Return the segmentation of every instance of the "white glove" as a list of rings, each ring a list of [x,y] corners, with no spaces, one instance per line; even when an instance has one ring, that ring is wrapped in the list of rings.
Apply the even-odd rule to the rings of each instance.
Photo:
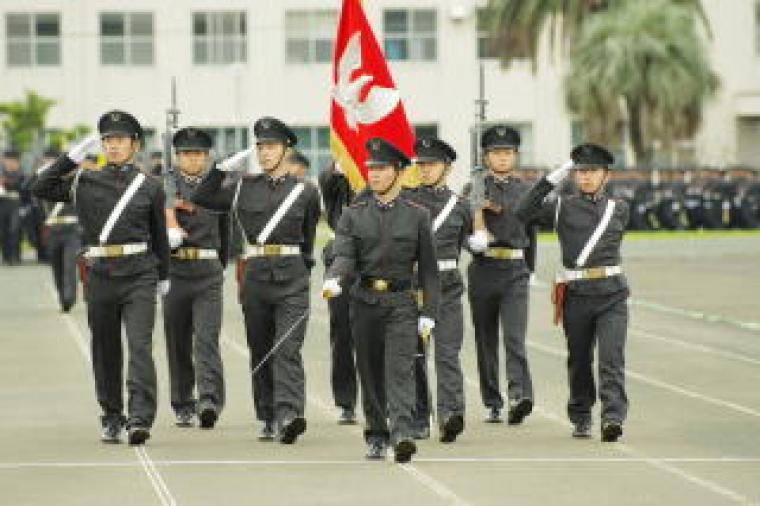
[[[548,181],[555,186],[559,184],[563,179],[565,179],[574,165],[574,162],[571,160],[567,160],[563,165],[549,173],[546,177],[547,181]]]
[[[323,284],[322,291],[322,298],[327,299],[339,296],[342,292],[342,289],[337,278],[331,278],[326,280]]]
[[[97,134],[92,134],[74,146],[68,151],[67,156],[73,163],[79,164],[84,160],[88,153],[100,144],[100,138]]]
[[[171,285],[171,281],[168,279],[164,280],[159,280],[157,286],[157,292],[159,296],[164,297],[169,293]]]
[[[435,321],[428,317],[420,316],[418,320],[418,333],[426,344],[429,339],[431,333],[435,326]]]
[[[245,150],[244,150],[237,153],[217,164],[217,168],[222,171],[232,171],[237,170],[238,166],[246,160],[254,150],[254,148],[250,148]]]
[[[468,237],[468,245],[472,252],[477,253],[482,253],[487,249],[488,245],[488,236],[486,230],[478,230]]]
[[[177,227],[171,227],[167,229],[167,233],[170,249],[177,249],[182,243],[187,233],[181,228]]]

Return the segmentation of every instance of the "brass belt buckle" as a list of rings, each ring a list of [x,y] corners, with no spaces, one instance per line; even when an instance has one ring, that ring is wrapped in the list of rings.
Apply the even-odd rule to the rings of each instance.
[[[381,291],[383,292],[388,290],[389,288],[389,283],[387,280],[383,279],[374,279],[372,282],[372,288],[377,291]]]
[[[108,257],[115,257],[122,256],[124,250],[121,245],[104,245],[105,251],[105,255]]]
[[[263,251],[264,255],[269,256],[276,256],[280,255],[281,251],[281,249],[280,245],[269,244],[265,244],[264,246],[263,244]]]
[[[185,259],[188,260],[196,260],[200,257],[200,253],[198,248],[187,248],[185,251]]]
[[[588,279],[599,279],[605,277],[605,267],[597,267],[595,268],[590,268],[585,271],[584,276]]]

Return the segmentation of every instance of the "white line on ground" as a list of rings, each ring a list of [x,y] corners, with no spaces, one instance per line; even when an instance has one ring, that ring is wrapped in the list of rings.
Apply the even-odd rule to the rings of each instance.
[[[414,460],[419,463],[454,464],[479,464],[483,463],[506,464],[528,463],[543,464],[569,463],[578,464],[634,464],[658,462],[666,463],[705,464],[760,464],[760,457],[725,456],[721,457],[648,457],[632,456],[610,457],[557,457],[549,456],[527,457],[474,457],[419,457]],[[281,466],[285,467],[314,466],[355,466],[360,465],[370,467],[377,466],[377,463],[362,459],[329,460],[264,460],[244,459],[218,460],[211,459],[207,460],[152,460],[154,467],[158,467],[251,466]],[[142,467],[142,462],[129,461],[95,462],[84,462],[8,462],[0,463],[0,470],[17,470],[29,468],[96,468],[131,468]],[[616,448],[621,449],[624,443],[617,443]]]
[[[713,405],[727,408],[740,413],[760,418],[760,411],[735,403],[689,390],[626,368],[626,376],[646,384]],[[566,357],[566,351],[558,349],[529,340],[527,343],[529,347],[536,349],[544,353],[560,357]]]
[[[176,502],[160,474],[155,467],[151,458],[144,447],[139,447],[134,449],[138,459],[150,481],[157,495],[163,506],[175,506]],[[63,314],[61,316],[65,322],[70,335],[79,349],[82,356],[87,363],[91,363],[91,359],[86,338],[77,325],[75,320],[71,314]],[[55,289],[49,280],[45,284],[51,297],[56,300],[57,296]]]
[[[398,465],[401,469],[449,504],[454,504],[460,506],[465,506],[469,504],[444,484],[410,463],[408,464]],[[306,400],[322,411],[328,414],[333,414],[333,409],[319,396],[309,392]],[[235,341],[231,339],[222,331],[221,333],[222,341],[227,344],[236,352],[244,358],[248,358],[248,353],[247,349]],[[358,427],[354,427],[354,430],[362,435],[362,430]]]
[[[697,343],[693,343],[676,338],[664,336],[660,334],[648,331],[638,327],[632,327],[628,332],[639,337],[672,345],[677,346],[682,348],[732,360],[746,363],[752,365],[760,365],[760,359],[755,358]]]

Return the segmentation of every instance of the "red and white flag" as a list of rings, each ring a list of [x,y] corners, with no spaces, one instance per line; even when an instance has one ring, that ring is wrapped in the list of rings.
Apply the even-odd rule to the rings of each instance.
[[[331,96],[331,151],[355,189],[364,187],[367,175],[365,164],[367,157],[365,146],[367,140],[374,137],[381,137],[391,143],[411,158],[413,154],[414,134],[406,116],[400,96],[391,76],[384,57],[365,15],[360,0],[343,0],[335,45],[333,61],[333,86]]]

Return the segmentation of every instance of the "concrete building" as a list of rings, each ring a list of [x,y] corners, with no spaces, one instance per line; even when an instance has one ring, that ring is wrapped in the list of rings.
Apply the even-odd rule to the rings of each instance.
[[[298,127],[300,143],[316,165],[328,158],[328,124],[332,45],[340,0],[226,0],[133,0],[127,4],[114,0],[5,0],[0,3],[0,69],[0,101],[19,99],[27,88],[58,101],[49,118],[50,128],[68,128],[80,123],[93,125],[101,112],[114,107],[134,112],[149,130],[148,144],[155,148],[165,124],[165,111],[169,105],[171,76],[177,76],[180,122],[209,128],[216,136],[218,151],[225,153],[247,143],[251,121],[264,114],[276,115]],[[480,62],[484,62],[489,121],[507,121],[520,127],[524,141],[523,164],[550,165],[563,161],[576,138],[574,123],[563,104],[561,56],[542,51],[535,74],[527,62],[519,62],[506,71],[488,55],[478,23],[478,10],[486,0],[365,0],[365,9],[378,38],[383,45],[411,122],[422,131],[435,132],[453,142],[466,166],[470,158],[469,128],[474,124]],[[702,0],[714,34],[708,45],[713,64],[723,83],[719,96],[706,107],[704,125],[694,141],[682,143],[673,161],[722,165],[740,163],[760,166],[760,2],[753,0]]]

